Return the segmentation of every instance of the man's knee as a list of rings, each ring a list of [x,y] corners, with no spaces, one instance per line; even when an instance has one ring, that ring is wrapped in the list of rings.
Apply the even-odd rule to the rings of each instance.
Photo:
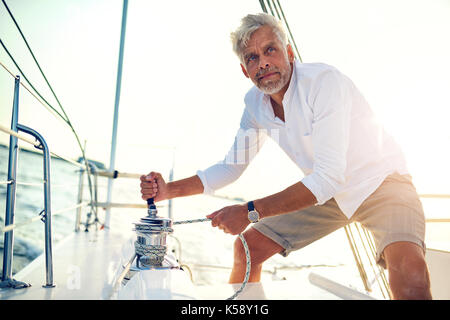
[[[399,285],[397,289],[399,294],[402,299],[431,299],[430,288],[430,284],[427,266],[424,260],[417,260],[407,261],[407,258],[405,262],[399,269],[390,271],[390,272],[396,272],[397,274]]]
[[[246,241],[249,251],[251,264],[255,266],[261,264],[275,254],[282,251],[284,249],[282,247],[272,240],[265,236],[255,229],[251,228],[252,229],[247,230],[243,235]],[[240,238],[238,236],[234,242],[234,264],[246,264],[247,259],[244,246]]]
[[[388,260],[387,258],[387,265],[389,273],[390,285],[395,298],[402,299],[431,299],[429,274],[427,265],[421,251],[412,249],[414,250],[406,250],[403,252],[396,250],[395,257],[392,251]]]

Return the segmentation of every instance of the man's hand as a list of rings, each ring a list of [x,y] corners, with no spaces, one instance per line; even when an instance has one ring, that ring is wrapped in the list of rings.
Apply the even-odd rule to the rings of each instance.
[[[225,233],[229,233],[233,235],[237,235],[244,231],[249,224],[248,215],[247,205],[234,205],[225,207],[206,216],[208,218],[212,219],[211,223],[213,227],[218,227],[224,231]]]
[[[142,199],[146,200],[150,198],[154,198],[154,202],[162,201],[168,199],[169,199],[169,193],[167,185],[160,173],[155,172],[151,172],[151,173],[147,175],[143,175],[140,177],[141,183],[140,185],[141,189]]]

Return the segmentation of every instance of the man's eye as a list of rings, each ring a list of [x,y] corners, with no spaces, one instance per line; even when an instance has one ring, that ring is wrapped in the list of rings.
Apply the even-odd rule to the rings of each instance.
[[[271,52],[275,51],[275,48],[271,47],[270,46],[267,50],[267,52],[271,53]]]
[[[247,59],[247,62],[250,62],[256,60],[256,56],[255,55],[251,55],[253,56],[249,56]]]

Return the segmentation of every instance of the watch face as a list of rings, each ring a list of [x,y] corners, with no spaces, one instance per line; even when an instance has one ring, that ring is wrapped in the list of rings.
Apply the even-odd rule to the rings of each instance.
[[[252,222],[257,222],[259,219],[259,213],[256,211],[250,211],[248,214],[248,219]]]

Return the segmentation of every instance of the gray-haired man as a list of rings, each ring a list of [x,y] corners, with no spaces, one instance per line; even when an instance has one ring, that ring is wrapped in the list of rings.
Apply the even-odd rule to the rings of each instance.
[[[166,183],[160,174],[153,172],[141,178],[142,197],[146,199],[152,197],[157,201],[201,193],[210,193],[236,180],[246,168],[268,136],[272,137],[305,174],[302,180],[275,194],[245,204],[225,207],[207,216],[212,219],[212,225],[232,234],[244,233],[250,251],[252,267],[249,281],[259,281],[263,262],[278,252],[284,256],[301,248],[351,222],[358,221],[372,231],[377,247],[377,262],[388,269],[391,291],[395,299],[431,299],[428,270],[424,258],[425,246],[424,242],[425,224],[422,206],[408,171],[402,151],[391,136],[378,124],[368,104],[350,79],[329,65],[317,63],[300,63],[295,60],[293,51],[279,22],[266,13],[243,17],[241,26],[232,34],[233,49],[240,59],[242,72],[256,85],[245,95],[245,107],[235,142],[225,159],[187,179]],[[245,274],[245,255],[239,238],[234,246],[234,263],[229,283],[242,282]]]

